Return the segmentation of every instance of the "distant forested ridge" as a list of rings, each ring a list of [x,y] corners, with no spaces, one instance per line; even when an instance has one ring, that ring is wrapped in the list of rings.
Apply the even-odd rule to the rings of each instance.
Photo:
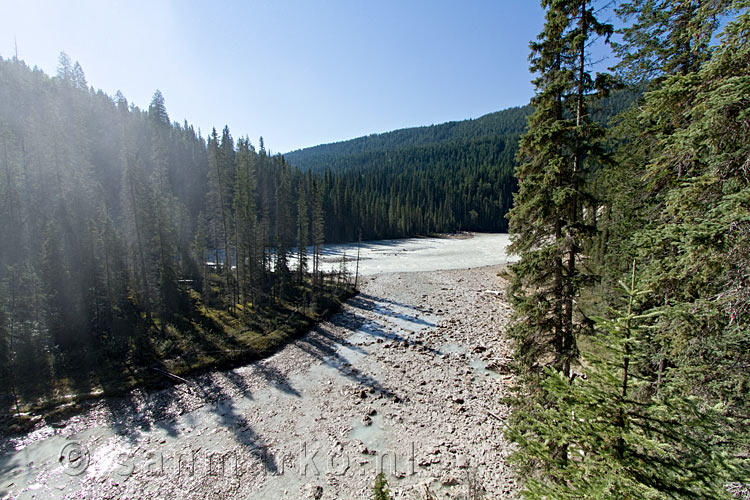
[[[477,119],[399,130],[300,150],[286,154],[285,159],[295,166],[322,174],[326,223],[326,237],[328,241],[351,241],[358,238],[360,231],[364,239],[392,238],[464,230],[493,232],[506,230],[507,224],[504,216],[510,205],[515,184],[513,174],[517,140],[524,129],[530,108],[526,106],[490,114]]]
[[[485,115],[480,118],[449,122],[441,124],[409,128],[365,136],[349,140],[306,148],[284,154],[287,161],[293,165],[305,170],[322,171],[328,169],[339,171],[356,165],[355,155],[408,149],[412,148],[433,146],[437,144],[480,139],[495,136],[517,135],[525,131],[527,118],[531,111],[529,106],[515,107]]]
[[[114,98],[89,87],[82,68],[62,53],[55,78],[16,59],[0,61],[0,323],[0,395],[4,404],[11,395],[15,404],[60,392],[102,387],[110,377],[138,379],[144,368],[172,359],[169,369],[185,371],[217,360],[216,352],[262,352],[280,336],[260,337],[276,328],[276,323],[288,325],[324,306],[326,286],[317,265],[323,230],[321,185],[314,177],[289,166],[280,155],[269,156],[261,137],[256,147],[246,138],[233,139],[228,127],[204,137],[187,123],[170,122],[163,96],[157,89],[147,111],[130,104],[119,91]],[[313,274],[308,274],[306,248],[313,244]],[[292,265],[292,258],[301,258],[302,266]]]
[[[291,165],[322,174],[327,241],[352,241],[357,239],[360,229],[364,239],[393,238],[456,231],[503,232],[508,230],[506,215],[511,206],[513,193],[517,187],[514,171],[519,138],[526,128],[527,119],[534,109],[528,105],[492,113],[476,119],[405,129],[294,151],[283,156]],[[627,89],[597,101],[592,111],[596,120],[605,121],[631,105],[639,92]]]

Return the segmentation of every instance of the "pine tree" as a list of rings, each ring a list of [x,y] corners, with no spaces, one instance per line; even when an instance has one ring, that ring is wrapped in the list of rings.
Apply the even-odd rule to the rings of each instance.
[[[237,171],[234,194],[235,228],[239,285],[243,303],[247,302],[249,293],[251,302],[256,303],[257,281],[260,270],[260,264],[258,260],[257,223],[256,190],[255,154],[247,138],[246,138],[238,140],[238,150],[236,155]]]
[[[531,45],[531,69],[539,75],[534,82],[538,90],[532,101],[535,110],[529,119],[528,131],[522,136],[518,156],[519,191],[510,214],[510,227],[513,234],[510,251],[520,256],[520,261],[513,265],[509,295],[515,311],[510,333],[515,343],[515,355],[520,384],[516,389],[515,412],[506,434],[520,443],[519,463],[525,475],[536,465],[534,449],[545,447],[551,462],[543,472],[554,476],[556,468],[565,468],[570,460],[569,443],[564,439],[551,441],[528,424],[540,410],[550,404],[541,382],[553,373],[571,381],[578,361],[577,337],[591,328],[579,308],[581,290],[589,278],[581,263],[582,252],[594,229],[584,220],[583,211],[588,192],[585,183],[597,161],[604,158],[601,146],[602,128],[588,119],[587,100],[593,91],[607,92],[609,84],[608,78],[598,75],[594,81],[587,70],[586,47],[595,36],[610,37],[612,26],[598,22],[589,0],[543,1],[542,6],[546,8],[545,29]]]
[[[228,173],[225,169],[226,164],[220,157],[219,142],[217,133],[214,128],[208,140],[208,179],[209,189],[208,193],[209,221],[212,248],[215,256],[214,260],[217,269],[221,269],[224,277],[224,292],[229,294],[231,285],[231,262],[229,244],[231,235],[230,230],[228,188]],[[219,258],[219,249],[223,249],[224,260],[222,265]],[[231,304],[231,294],[226,297]]]
[[[148,109],[150,118],[156,123],[164,125],[164,124],[169,125],[169,117],[166,110],[165,101],[163,95],[158,88],[154,93]]]
[[[72,81],[73,75],[73,65],[71,60],[67,53],[61,51],[58,58],[57,74],[57,78],[64,82],[68,82]]]
[[[297,249],[297,258],[298,262],[297,269],[297,281],[300,285],[307,272],[308,265],[307,260],[307,247],[309,243],[310,212],[308,191],[309,187],[308,182],[308,178],[303,178],[299,180],[298,189],[297,218],[297,233],[296,237]]]
[[[207,280],[207,259],[209,259],[207,242],[208,238],[208,232],[206,218],[203,212],[199,213],[193,244],[192,247],[194,259],[198,263],[200,271],[200,281],[197,288],[202,292],[204,302],[207,302],[208,291],[209,287]]]
[[[381,472],[376,476],[373,491],[373,500],[391,500],[390,491],[388,487],[388,483],[386,479],[384,474]]]
[[[152,300],[153,294],[151,287],[153,282],[151,268],[151,261],[148,251],[148,233],[144,210],[147,206],[148,197],[144,190],[146,182],[141,161],[126,151],[124,155],[124,163],[121,197],[125,222],[125,229],[130,249],[131,259],[130,272],[134,289],[141,305],[149,316],[152,311]]]
[[[750,326],[744,313],[750,306],[746,292],[748,262],[746,249],[750,244],[747,215],[750,204],[750,180],[746,165],[750,132],[745,114],[747,98],[744,83],[750,78],[748,40],[750,17],[746,7],[727,25],[723,41],[713,58],[694,74],[673,76],[665,80],[659,88],[646,94],[643,114],[674,113],[675,96],[680,96],[680,125],[672,133],[656,135],[656,152],[647,164],[646,181],[654,199],[652,221],[633,235],[634,252],[643,259],[648,286],[655,292],[653,305],[661,308],[664,314],[656,324],[658,333],[651,341],[656,382],[659,389],[698,394],[706,400],[728,404],[740,413],[747,412],[748,370],[736,368],[750,366]]]
[[[8,317],[6,313],[6,296],[3,284],[0,284],[0,387],[4,391],[10,392],[11,386],[11,372],[12,368],[11,363],[12,356],[11,349],[12,343],[11,343]]]
[[[625,307],[612,311],[610,319],[596,318],[597,335],[593,339],[594,344],[584,356],[586,367],[582,376],[572,381],[562,373],[550,369],[540,386],[546,396],[538,402],[534,412],[525,414],[511,430],[510,436],[521,445],[513,458],[522,462],[532,462],[545,473],[526,476],[524,493],[527,498],[579,499],[584,498],[676,498],[727,499],[724,487],[728,481],[743,478],[737,466],[742,463],[721,448],[721,429],[729,424],[717,408],[706,406],[696,400],[677,397],[649,397],[648,381],[639,371],[645,353],[641,348],[650,340],[646,322],[659,314],[655,311],[635,312],[648,293],[637,284],[634,267],[628,284],[620,283]],[[548,453],[547,442],[565,442],[572,459],[561,463]]]
[[[538,92],[532,101],[536,110],[529,120],[529,131],[522,137],[518,158],[519,191],[509,218],[513,238],[510,250],[522,257],[513,267],[514,278],[509,293],[516,311],[513,333],[517,343],[517,358],[528,374],[539,366],[550,365],[570,376],[572,364],[577,356],[576,337],[585,325],[575,313],[576,300],[583,282],[579,261],[584,242],[591,229],[583,219],[583,202],[586,195],[584,182],[595,161],[603,156],[599,142],[602,135],[601,126],[589,122],[586,99],[605,79],[592,80],[587,70],[586,46],[593,37],[610,35],[612,27],[598,22],[588,0],[541,2],[547,8],[545,30],[532,45],[531,69],[540,75],[534,82]]]
[[[88,89],[88,84],[83,70],[81,66],[77,60],[73,66],[71,78],[74,86],[79,89],[87,91]]]
[[[622,42],[612,45],[621,59],[617,66],[622,75],[636,81],[646,81],[666,75],[680,74],[685,75],[699,69],[701,65],[709,59],[711,52],[711,42],[721,20],[732,0],[689,1],[675,0],[634,0],[620,3],[616,12],[628,24],[619,32],[623,35]]]
[[[321,252],[324,241],[324,225],[323,198],[322,190],[318,182],[313,181],[312,189],[311,232],[311,236],[313,247],[313,282],[318,284],[322,283],[322,275],[320,266]]]
[[[294,244],[295,224],[292,211],[289,207],[293,207],[291,176],[288,166],[282,163],[279,182],[276,188],[275,199],[276,197],[275,218],[275,246],[276,252],[275,271],[280,293],[283,296],[286,290],[290,276],[288,261],[292,245]]]

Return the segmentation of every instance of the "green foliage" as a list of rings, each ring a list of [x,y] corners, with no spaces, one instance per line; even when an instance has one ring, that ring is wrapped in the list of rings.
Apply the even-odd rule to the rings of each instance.
[[[374,490],[372,498],[374,500],[391,500],[390,491],[388,488],[388,484],[384,473],[380,472],[375,479]]]
[[[507,228],[504,216],[510,206],[515,185],[513,170],[517,136],[496,137],[413,148],[407,150],[366,153],[358,156],[356,163],[348,170],[327,172],[322,178],[326,219],[326,241],[356,241],[361,227],[364,239],[391,238],[460,230],[501,231]]]
[[[489,138],[520,135],[526,129],[526,120],[531,111],[529,106],[511,108],[474,119],[428,126],[403,129],[379,134],[375,134],[345,141],[311,147],[287,153],[283,156],[292,164],[300,169],[322,172],[328,169],[337,172],[349,169],[358,169],[380,157],[377,153],[401,153],[404,157],[408,157],[408,151],[431,148],[452,143],[458,145]]]
[[[516,185],[513,172],[518,137],[525,127],[530,108],[512,108],[476,119],[394,131],[287,153],[284,157],[293,165],[322,174],[327,241],[357,241],[361,232],[364,239],[393,238],[462,230],[485,231],[504,231],[508,228],[504,216],[510,206]]]
[[[549,369],[540,386],[543,398],[515,416],[510,436],[521,446],[512,459],[527,470],[532,470],[525,484],[527,498],[599,498],[603,499],[638,498],[728,498],[723,488],[728,481],[742,477],[736,468],[737,462],[721,443],[720,431],[733,423],[723,415],[721,406],[707,406],[702,399],[651,395],[649,377],[639,372],[651,335],[646,324],[659,315],[657,311],[635,312],[648,295],[635,281],[634,271],[631,284],[621,284],[625,307],[610,312],[610,319],[596,318],[596,332],[582,354],[583,375],[572,380],[564,373]],[[551,453],[555,446],[566,446],[567,456]]]
[[[519,180],[519,189],[509,216],[512,239],[510,251],[522,257],[513,267],[513,279],[509,289],[516,316],[511,332],[516,342],[516,359],[525,374],[539,374],[541,366],[551,365],[568,373],[577,356],[576,337],[587,326],[575,309],[575,299],[587,278],[577,263],[578,256],[594,228],[584,217],[584,209],[594,210],[584,184],[590,172],[604,156],[600,141],[603,131],[602,126],[588,120],[587,97],[599,86],[585,70],[586,63],[585,46],[592,36],[611,34],[611,27],[598,22],[587,2],[553,2],[547,6],[545,30],[532,45],[531,69],[540,75],[534,82],[538,91],[532,102],[535,110],[529,119],[529,129],[521,138],[516,175]]]
[[[618,3],[617,14],[625,20],[632,21],[619,31],[622,35],[622,42],[614,44],[615,51],[622,58],[617,67],[623,76],[640,81],[645,81],[666,75],[685,74],[695,71],[711,57],[712,40],[732,0],[715,0],[700,2],[690,2],[670,0],[635,0]]]
[[[187,337],[198,343],[206,331],[193,323],[203,317],[195,308],[230,312],[225,323],[250,322],[268,306],[289,300],[304,311],[311,302],[329,303],[321,294],[330,295],[318,274],[314,290],[303,272],[292,287],[286,258],[296,242],[298,215],[306,222],[314,207],[309,196],[297,203],[298,193],[311,191],[315,179],[288,165],[280,155],[268,157],[261,140],[257,153],[246,137],[235,142],[227,127],[205,140],[189,125],[170,124],[163,95],[157,89],[146,112],[130,105],[119,91],[115,99],[89,88],[80,66],[61,53],[57,77],[51,78],[17,60],[0,60],[0,228],[0,288],[3,292],[0,310],[5,313],[0,330],[0,372],[13,373],[15,381],[3,376],[2,393],[14,392],[22,381],[21,403],[54,395],[53,391],[71,391],[64,384],[76,382],[76,390],[89,390],[99,376],[97,369],[112,362],[116,373],[139,369],[190,350],[181,344]],[[317,202],[316,246],[319,253],[324,231],[323,207]],[[277,262],[269,262],[276,248]]]
[[[394,131],[287,153],[284,157],[294,165],[322,174],[326,220],[326,241],[356,241],[361,230],[364,239],[373,239],[403,237],[461,230],[491,232],[508,231],[506,215],[511,206],[513,194],[517,187],[514,171],[519,138],[526,127],[526,119],[533,110],[530,106],[505,110],[476,119]],[[618,112],[628,107],[638,93],[629,88],[603,98],[588,98],[593,122],[604,123]]]
[[[642,120],[661,110],[678,115],[680,126],[656,137],[659,153],[652,156],[646,167],[645,182],[654,195],[653,216],[647,225],[632,235],[634,250],[644,261],[648,286],[656,292],[653,304],[664,312],[657,324],[660,334],[653,342],[653,363],[659,363],[659,379],[672,390],[699,395],[709,401],[719,401],[742,413],[748,412],[748,376],[750,365],[750,330],[745,313],[750,305],[746,292],[747,270],[750,266],[746,251],[750,246],[750,177],[747,170],[750,132],[747,113],[750,82],[748,38],[749,17],[746,11],[726,26],[724,41],[712,59],[697,72],[667,78],[660,87],[646,95]]]
[[[657,75],[637,106],[620,116],[608,140],[616,155],[579,181],[584,185],[581,196],[597,198],[583,224],[595,224],[597,232],[580,239],[580,262],[601,281],[579,281],[575,301],[582,315],[597,325],[591,336],[579,329],[580,375],[553,361],[558,354],[559,302],[568,276],[555,245],[567,222],[558,215],[573,192],[568,175],[562,181],[554,176],[567,164],[562,153],[575,150],[565,136],[565,112],[553,114],[558,99],[550,99],[546,108],[538,103],[520,150],[535,153],[519,168],[520,190],[512,216],[522,223],[523,232],[514,242],[515,249],[526,252],[514,269],[512,295],[517,318],[513,327],[521,378],[508,435],[520,445],[514,457],[530,498],[728,498],[727,485],[749,482],[747,421],[750,379],[750,332],[747,287],[750,240],[750,176],[748,172],[750,69],[750,17],[747,2],[679,2],[637,1],[620,4],[620,12],[638,20],[624,29],[622,72],[626,76],[645,81]],[[540,80],[551,89],[562,89],[565,80],[556,75],[554,48],[565,49],[563,23],[554,23],[549,12],[565,8],[566,2],[548,2],[548,25],[559,31],[531,46],[551,50],[549,59],[540,54]],[[641,285],[623,286],[628,306],[623,310],[616,283],[634,258],[640,263]],[[710,47],[721,18],[726,22],[719,46]]]

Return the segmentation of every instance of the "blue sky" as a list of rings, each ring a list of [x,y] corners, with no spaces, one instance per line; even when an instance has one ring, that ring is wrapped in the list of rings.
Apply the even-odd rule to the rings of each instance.
[[[157,87],[163,92],[171,120],[187,120],[206,133],[227,124],[235,137],[248,135],[255,144],[261,134],[269,150],[280,152],[400,128],[472,118],[507,107],[525,104],[533,94],[528,67],[528,43],[543,27],[543,11],[533,0],[442,1],[400,0],[299,0],[201,2],[185,1],[8,1],[3,0],[0,22],[0,56],[12,57],[16,38],[19,58],[54,75],[60,50],[81,63],[90,84],[112,95],[120,88],[129,101],[145,108]]]

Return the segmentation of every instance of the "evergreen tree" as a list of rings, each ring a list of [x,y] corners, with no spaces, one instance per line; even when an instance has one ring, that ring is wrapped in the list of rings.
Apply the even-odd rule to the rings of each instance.
[[[82,68],[78,61],[76,61],[73,67],[71,76],[73,84],[76,88],[87,91],[88,90],[88,86],[86,78]]]
[[[7,390],[11,388],[10,382],[12,366],[11,367],[12,351],[11,353],[12,342],[10,338],[9,323],[6,312],[6,295],[1,283],[0,286],[0,388]]]
[[[276,251],[275,270],[279,284],[279,290],[283,293],[288,283],[289,277],[289,268],[288,261],[291,248],[294,243],[295,225],[293,217],[293,213],[288,207],[294,206],[292,195],[291,176],[288,167],[282,162],[280,176],[280,180],[277,186],[275,197],[276,201],[275,218],[275,247]]]
[[[746,167],[749,128],[744,115],[746,95],[742,82],[750,78],[747,64],[749,57],[747,36],[750,18],[746,7],[727,25],[722,43],[713,58],[698,71],[690,75],[676,75],[665,80],[660,87],[645,95],[642,120],[657,114],[680,114],[680,126],[670,133],[655,134],[656,150],[646,167],[645,186],[650,190],[653,200],[651,221],[632,235],[634,253],[643,259],[647,285],[655,292],[653,304],[663,311],[651,342],[655,383],[658,389],[697,394],[708,401],[725,403],[740,413],[747,412],[748,370],[736,368],[750,366],[750,326],[742,313],[750,304],[744,291],[748,262],[745,250],[750,242],[747,226],[749,176]],[[677,95],[680,110],[674,109]]]
[[[536,446],[546,447],[550,460],[543,472],[554,476],[556,467],[565,468],[569,461],[570,449],[566,439],[548,440],[531,425],[540,409],[552,404],[539,381],[553,373],[571,381],[578,359],[577,338],[590,327],[578,307],[580,294],[587,277],[580,261],[583,249],[592,232],[583,215],[587,192],[585,183],[591,170],[603,156],[600,143],[602,127],[589,121],[586,98],[594,90],[607,91],[608,79],[599,75],[594,81],[587,70],[586,47],[595,36],[610,36],[613,27],[598,22],[589,0],[545,1],[541,5],[546,8],[545,29],[531,45],[531,69],[539,75],[534,82],[538,90],[532,101],[535,110],[529,119],[528,131],[522,136],[518,156],[519,191],[510,214],[510,226],[513,234],[510,251],[521,256],[520,261],[513,265],[509,294],[514,310],[514,320],[510,332],[515,344],[515,353],[520,379],[513,418],[507,433],[522,446],[517,458],[525,475],[537,466],[534,450]]]
[[[207,278],[207,267],[206,263],[209,256],[207,243],[208,237],[208,230],[205,216],[202,211],[198,217],[197,225],[192,248],[195,261],[197,262],[200,270],[200,281],[197,288],[201,291],[205,303],[208,289]]]
[[[387,481],[384,474],[381,472],[376,476],[375,481],[372,500],[391,500],[390,492]]]
[[[208,179],[209,189],[208,193],[209,223],[211,238],[211,245],[214,252],[214,263],[217,269],[223,269],[224,283],[224,291],[229,293],[231,281],[231,262],[229,252],[230,230],[228,188],[228,173],[225,169],[226,163],[220,158],[219,141],[217,133],[214,128],[208,140]],[[219,249],[223,250],[223,263],[219,255]]]
[[[322,194],[320,184],[313,181],[312,189],[311,232],[311,236],[313,247],[313,280],[319,284],[321,283],[322,279],[320,265],[321,252],[324,241],[324,218]]]
[[[728,498],[724,488],[729,480],[743,478],[735,467],[738,461],[721,449],[721,429],[729,424],[717,408],[707,407],[696,400],[677,397],[660,397],[649,401],[648,381],[638,370],[649,335],[644,323],[655,316],[657,312],[636,313],[647,292],[636,285],[634,268],[629,284],[621,284],[625,307],[612,312],[611,319],[597,318],[597,336],[593,338],[595,346],[584,355],[586,368],[583,376],[572,381],[564,374],[550,369],[540,388],[545,396],[536,405],[533,415],[528,413],[511,429],[510,436],[521,445],[514,458],[522,462],[532,462],[546,474],[530,474],[525,481],[525,497],[530,498],[578,499],[583,498],[689,498],[714,499]],[[562,463],[554,459],[545,443],[564,442],[573,459]]]
[[[248,139],[239,139],[238,144],[238,150],[236,155],[237,171],[234,194],[234,201],[238,280],[243,303],[247,302],[248,298],[255,304],[257,289],[257,279],[260,272],[260,264],[258,260],[256,188],[256,175],[254,161],[255,153]]]
[[[169,125],[169,118],[166,110],[165,101],[163,95],[158,88],[154,93],[148,109],[149,117],[156,123],[164,125],[164,124]]]
[[[57,78],[64,82],[70,82],[73,77],[73,64],[69,56],[64,51],[60,53],[58,59],[57,74]]]
[[[310,216],[309,197],[308,193],[309,187],[309,177],[302,178],[298,185],[297,224],[296,245],[297,243],[297,258],[298,262],[297,269],[297,282],[302,283],[303,278],[307,273],[308,264],[307,261],[307,248],[310,239],[309,235],[310,231]]]
[[[149,316],[152,311],[152,300],[153,294],[151,287],[153,282],[150,259],[148,252],[148,234],[144,211],[147,207],[148,196],[144,189],[147,183],[144,177],[142,163],[129,153],[125,152],[122,186],[122,203],[125,222],[125,229],[129,245],[131,266],[129,266],[132,284],[141,305]]]
[[[517,314],[512,332],[517,342],[517,358],[528,373],[544,365],[550,365],[570,376],[572,364],[577,356],[576,337],[585,325],[574,311],[577,297],[584,280],[579,263],[581,251],[590,228],[583,219],[583,203],[586,195],[584,182],[595,161],[602,156],[600,145],[601,127],[588,121],[586,96],[606,79],[600,77],[594,82],[587,71],[586,46],[594,36],[609,36],[612,26],[598,23],[589,1],[541,2],[547,10],[545,28],[538,42],[532,42],[531,70],[540,75],[534,82],[538,92],[532,101],[536,110],[530,118],[528,131],[521,139],[517,172],[519,191],[509,217],[513,238],[510,250],[522,257],[513,267],[514,278],[509,290]]]
[[[613,44],[616,53],[620,56],[621,60],[617,66],[623,75],[638,81],[645,81],[665,75],[680,74],[684,75],[697,70],[710,56],[712,39],[731,0],[690,1],[674,0],[631,0],[618,4],[617,13],[628,24],[619,32],[623,35],[622,42]]]

